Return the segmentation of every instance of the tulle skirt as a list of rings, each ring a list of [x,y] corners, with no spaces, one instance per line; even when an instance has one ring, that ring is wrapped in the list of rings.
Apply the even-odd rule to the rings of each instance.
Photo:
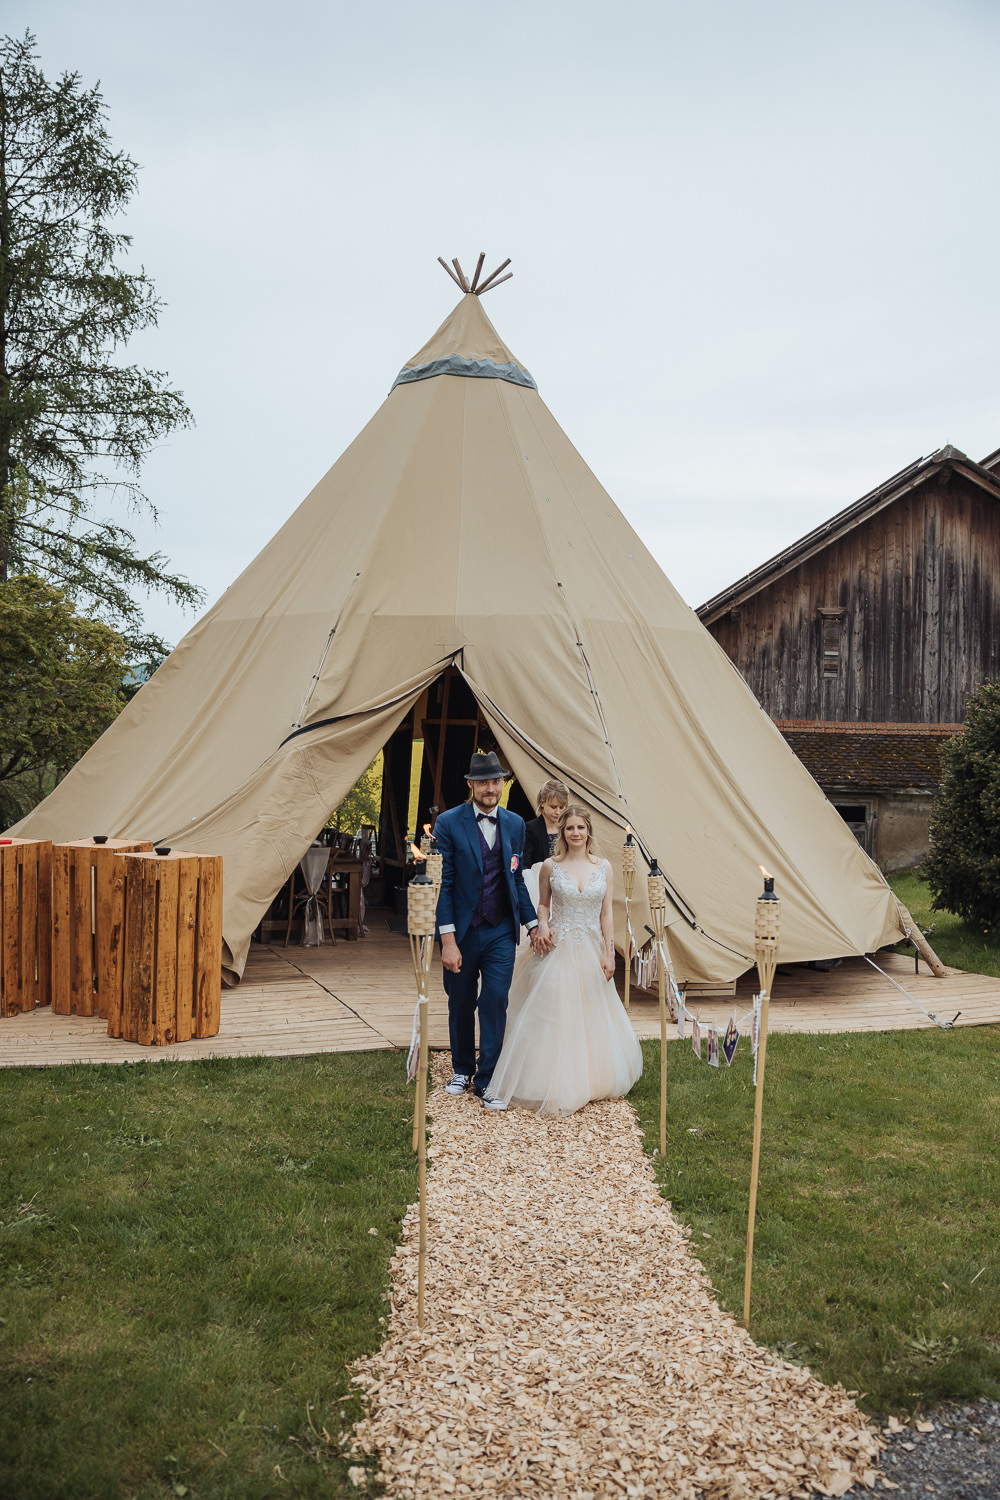
[[[511,987],[503,1049],[489,1091],[506,1103],[552,1115],[570,1115],[591,1100],[625,1096],[643,1072],[640,1046],[613,983],[606,980],[600,963],[603,947],[598,934],[585,935],[574,932],[561,937],[552,953],[537,958],[524,944],[519,952]]]

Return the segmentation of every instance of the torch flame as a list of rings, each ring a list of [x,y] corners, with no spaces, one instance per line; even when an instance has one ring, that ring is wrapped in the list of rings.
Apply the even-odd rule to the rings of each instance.
[[[626,823],[626,837],[631,839],[632,833],[631,829],[630,824]]]
[[[426,857],[421,851],[417,845],[411,842],[410,849],[413,855],[416,860],[423,861]]]
[[[764,865],[759,865],[758,867],[765,879],[773,878],[770,873],[762,866]]]
[[[423,831],[429,838],[432,834],[432,829],[430,823],[425,823],[423,826]]]

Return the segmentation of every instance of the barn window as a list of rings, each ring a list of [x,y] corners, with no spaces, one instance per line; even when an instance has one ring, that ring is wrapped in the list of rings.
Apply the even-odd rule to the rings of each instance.
[[[875,850],[876,808],[872,800],[851,802],[838,800],[834,796],[833,802],[836,809],[861,846],[870,856],[874,857]]]
[[[818,611],[821,621],[821,644],[820,677],[825,680],[835,680],[840,678],[842,647],[842,622],[845,612],[844,607],[836,608],[820,607]]]

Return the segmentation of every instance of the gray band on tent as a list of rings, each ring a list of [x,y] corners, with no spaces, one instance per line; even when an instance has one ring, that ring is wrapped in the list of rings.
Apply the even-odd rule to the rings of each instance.
[[[415,367],[402,369],[394,382],[392,390],[398,385],[435,377],[439,375],[452,375],[503,380],[537,390],[537,386],[530,373],[513,363],[502,364],[486,359],[468,359],[455,354]]]

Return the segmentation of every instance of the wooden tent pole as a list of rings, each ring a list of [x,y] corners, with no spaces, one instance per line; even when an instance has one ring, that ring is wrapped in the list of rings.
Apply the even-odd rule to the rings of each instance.
[[[511,258],[507,258],[503,263],[482,282],[479,288],[479,294],[487,290],[495,278],[511,263]]]
[[[460,289],[463,290],[461,281],[458,278],[453,270],[441,256],[438,256],[438,260],[447,273]]]
[[[442,693],[441,720],[439,725],[437,754],[434,778],[432,804],[441,807],[441,797],[444,762],[444,755],[448,716],[451,677],[453,669],[449,668],[445,671]]]
[[[935,977],[943,978],[947,976],[947,970],[929,943],[907,908],[896,898],[899,911],[902,918],[904,927],[909,929],[909,938],[925,961]]]
[[[405,852],[400,830],[393,783],[391,775],[392,767],[392,736],[383,749],[383,786],[388,776],[387,791],[387,797],[391,831],[394,841],[395,855],[405,863]]]
[[[513,273],[508,273],[504,276],[502,276],[491,282],[488,286],[480,287],[478,295],[482,295],[487,291],[492,290],[507,280],[512,279]]]

